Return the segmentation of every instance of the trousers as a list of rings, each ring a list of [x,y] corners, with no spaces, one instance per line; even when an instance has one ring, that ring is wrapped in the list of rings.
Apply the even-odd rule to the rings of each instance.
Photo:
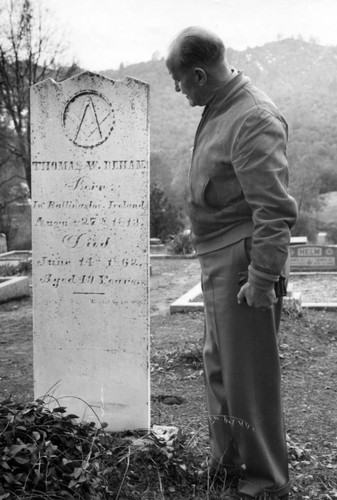
[[[227,247],[199,256],[202,274],[202,283],[205,313],[205,330],[203,352],[206,397],[209,425],[211,459],[217,463],[229,468],[240,468],[242,475],[239,484],[239,492],[254,496],[261,494],[284,495],[289,492],[288,458],[281,397],[281,377],[277,337],[282,307],[282,298],[271,308],[264,311],[237,302],[240,274],[246,271],[250,262],[246,244],[244,239]]]

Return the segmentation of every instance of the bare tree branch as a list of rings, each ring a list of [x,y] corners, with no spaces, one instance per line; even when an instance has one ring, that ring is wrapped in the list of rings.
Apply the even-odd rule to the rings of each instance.
[[[0,24],[0,128],[7,128],[7,133],[0,133],[3,140],[0,149],[0,165],[4,165],[4,160],[9,154],[21,158],[26,172],[26,178],[29,189],[31,184],[29,126],[30,119],[29,98],[29,90],[32,85],[49,77],[56,78],[61,76],[68,77],[78,71],[78,66],[73,62],[65,71],[66,64],[62,61],[65,46],[61,34],[52,27],[54,19],[36,0],[2,0],[7,3],[7,10],[3,9]],[[5,148],[5,153],[1,152]]]

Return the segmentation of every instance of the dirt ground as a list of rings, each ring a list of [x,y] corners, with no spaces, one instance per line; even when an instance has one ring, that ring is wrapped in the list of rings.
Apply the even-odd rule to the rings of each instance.
[[[337,413],[337,311],[307,310],[300,316],[294,313],[285,313],[282,320],[280,342],[280,354],[283,378],[284,411],[290,448],[292,488],[291,498],[327,500],[337,498],[337,440],[336,435]],[[204,397],[202,367],[200,361],[200,349],[203,332],[203,313],[177,314],[169,315],[169,304],[193,286],[199,281],[199,267],[196,260],[155,260],[151,261],[151,380],[152,424],[176,425],[191,436],[191,443],[195,442],[196,453],[203,459],[207,452],[207,424]],[[17,401],[25,402],[33,399],[32,336],[32,302],[30,297],[0,305],[0,401],[10,394]]]

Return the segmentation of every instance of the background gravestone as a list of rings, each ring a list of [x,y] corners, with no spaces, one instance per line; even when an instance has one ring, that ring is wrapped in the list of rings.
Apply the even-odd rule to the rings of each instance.
[[[333,272],[337,271],[337,246],[307,245],[303,245],[299,246],[290,246],[290,265],[292,271],[329,271]]]
[[[130,78],[118,82],[86,71],[59,84],[50,79],[32,86],[31,95],[33,279],[34,315],[34,372],[35,398],[52,393],[68,411],[86,420],[92,420],[94,413],[113,430],[131,429],[149,426],[149,334],[148,249],[149,235],[148,212],[149,146],[148,105],[149,85]]]
[[[3,253],[7,252],[7,245],[6,238],[5,234],[1,233],[0,234],[0,254]]]

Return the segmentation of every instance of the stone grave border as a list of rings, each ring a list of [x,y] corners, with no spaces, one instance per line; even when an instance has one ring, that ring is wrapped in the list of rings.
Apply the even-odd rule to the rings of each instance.
[[[0,266],[3,265],[8,265],[15,266],[21,263],[22,261],[27,260],[31,260],[32,258],[32,251],[30,250],[15,250],[13,251],[6,252],[4,253],[0,253]]]
[[[306,302],[302,303],[302,308],[319,309],[333,310],[337,310],[337,302],[335,301],[336,302],[330,301],[332,302]],[[337,275],[337,271],[292,271],[289,275],[297,276],[320,275]]]
[[[202,292],[201,283],[199,283],[196,285],[186,293],[179,298],[170,305],[170,314],[178,313],[195,312],[204,311],[204,306],[203,302],[198,302],[194,301]],[[300,292],[293,292],[291,284],[289,284],[287,297],[284,298],[284,306],[288,308],[295,309],[299,312],[304,307],[309,307],[305,304],[302,304],[302,298]],[[335,307],[337,308],[337,303],[335,303]]]
[[[155,254],[151,253],[150,256],[151,260],[154,259],[163,260],[168,259],[166,260],[173,259],[178,259],[176,260],[183,259],[187,259],[185,260],[192,259],[196,259],[198,255],[194,254]]]
[[[201,294],[201,284],[199,283],[187,292],[170,304],[170,314],[179,313],[196,312],[203,311],[204,306],[202,302],[197,302],[193,301]],[[284,299],[284,306],[290,308],[295,308],[298,312],[305,308],[316,309],[337,310],[337,302],[324,302],[320,303],[304,302],[303,303],[301,293],[293,291],[291,282],[288,287],[288,295]],[[197,258],[196,254],[179,255],[173,254],[161,254],[151,254],[149,259],[190,259]],[[295,271],[290,273],[293,275],[337,274],[337,272],[330,271]]]
[[[6,302],[10,300],[20,298],[25,296],[29,296],[31,293],[30,291],[29,278],[25,276],[23,277],[12,277],[0,277],[0,303]]]
[[[31,287],[29,277],[25,276],[17,277],[19,276],[0,276],[0,303],[6,302],[10,300],[17,299],[22,297],[31,295]],[[0,254],[0,267],[7,265],[12,267],[19,265],[22,261],[31,259],[31,251],[27,250],[5,252]]]

